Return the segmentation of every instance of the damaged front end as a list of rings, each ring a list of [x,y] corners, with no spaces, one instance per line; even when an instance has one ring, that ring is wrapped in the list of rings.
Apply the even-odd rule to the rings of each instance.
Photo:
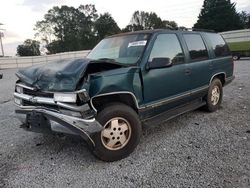
[[[96,63],[87,59],[76,59],[51,63],[49,65],[41,65],[19,70],[17,73],[18,80],[15,87],[14,97],[14,101],[18,108],[16,112],[18,119],[23,123],[21,127],[29,131],[38,132],[53,132],[79,135],[92,145],[94,146],[94,143],[91,138],[91,135],[102,130],[103,128],[97,121],[95,118],[96,112],[91,106],[90,102],[88,77],[91,73],[103,71],[121,67],[111,63],[99,62],[97,67]]]
[[[22,123],[23,123],[21,127],[29,131],[38,132],[47,132],[45,133],[53,132],[71,134],[75,134],[79,135],[90,144],[94,146],[94,143],[91,138],[91,135],[102,130],[102,126],[95,120],[95,112],[91,108],[87,102],[81,105],[77,105],[77,100],[84,99],[84,101],[88,101],[89,97],[85,89],[80,90],[75,92],[59,93],[45,92],[39,91],[35,88],[28,86],[25,83],[17,82],[14,94],[14,98],[15,104],[19,107],[16,110],[17,116]]]
[[[34,132],[52,132],[72,134],[76,134],[82,137],[94,147],[94,144],[91,135],[102,130],[103,128],[95,118],[96,114],[96,109],[92,106],[91,99],[97,93],[93,93],[103,82],[97,83],[93,82],[93,75],[100,75],[107,71],[120,68],[124,66],[114,62],[110,62],[106,60],[74,59],[70,60],[65,60],[43,65],[33,66],[29,68],[19,70],[16,75],[19,79],[16,84],[14,95],[14,101],[18,108],[16,114],[23,124],[21,127]]]

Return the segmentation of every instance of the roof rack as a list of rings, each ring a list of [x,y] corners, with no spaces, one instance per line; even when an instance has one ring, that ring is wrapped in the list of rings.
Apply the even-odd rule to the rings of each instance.
[[[214,30],[206,29],[195,28],[191,28],[191,31],[195,31],[208,32],[215,33],[215,31]]]
[[[194,31],[207,32],[215,33],[215,31],[213,30],[206,29],[192,28],[187,28],[183,27],[182,29],[182,27],[178,27],[178,30],[185,31]]]

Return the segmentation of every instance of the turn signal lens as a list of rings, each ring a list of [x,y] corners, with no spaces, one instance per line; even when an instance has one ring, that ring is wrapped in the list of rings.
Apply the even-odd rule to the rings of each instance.
[[[75,103],[77,98],[76,94],[74,93],[54,93],[54,101],[59,102],[66,102]]]

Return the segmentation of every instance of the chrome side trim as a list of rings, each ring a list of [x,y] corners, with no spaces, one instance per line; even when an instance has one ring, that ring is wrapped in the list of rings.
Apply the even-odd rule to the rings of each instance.
[[[190,93],[191,95],[197,93],[201,92],[208,89],[210,87],[207,85],[205,86],[203,86],[196,89],[190,91]]]
[[[91,107],[93,108],[96,113],[97,111],[93,104],[93,100],[94,98],[104,96],[116,94],[130,94],[133,98],[136,105],[137,109],[142,109],[150,107],[154,107],[152,108],[159,106],[163,104],[169,103],[179,99],[202,91],[208,89],[209,86],[207,85],[205,86],[200,87],[197,89],[195,89],[183,94],[176,96],[171,97],[157,102],[155,102],[151,104],[147,104],[144,106],[139,106],[137,100],[135,96],[132,92],[125,91],[117,92],[113,92],[101,94],[93,97],[90,100]]]
[[[93,99],[98,97],[110,95],[119,94],[127,94],[131,95],[136,105],[137,109],[145,108],[143,107],[139,107],[139,105],[135,95],[131,92],[127,91],[120,91],[118,92],[113,92],[100,94],[92,97],[90,100],[91,107],[93,108],[96,113],[97,111],[98,110],[94,107],[93,103]]]
[[[214,77],[220,74],[224,74],[224,78],[226,79],[226,73],[224,72],[219,72],[215,74],[211,77],[209,84],[209,86],[212,81]]]
[[[189,93],[191,92],[187,92],[187,93],[180,95],[176,96],[163,100],[162,100],[158,102],[152,103],[154,104],[149,104],[145,106],[147,108],[152,107],[150,108],[154,108],[162,105],[165,104],[172,102],[178,99],[183,98],[191,94]]]
[[[172,97],[170,97],[164,100],[162,100],[158,102],[151,104],[149,104],[145,106],[146,108],[150,107],[152,108],[160,106],[164,104],[166,104],[174,101],[185,97],[196,93],[201,92],[207,89],[208,89],[209,86],[201,86],[203,87],[199,87],[198,89],[195,89],[180,95],[176,95]]]

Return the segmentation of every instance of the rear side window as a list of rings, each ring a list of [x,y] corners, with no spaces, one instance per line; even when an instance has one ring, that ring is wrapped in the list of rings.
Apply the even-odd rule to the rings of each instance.
[[[224,40],[220,35],[213,33],[206,33],[206,37],[209,41],[212,46],[214,53],[216,57],[221,57],[230,55],[230,52],[228,47]]]
[[[184,62],[184,55],[178,39],[176,35],[177,34],[159,34],[156,39],[149,58],[149,62],[150,62],[154,59],[152,58],[169,58],[170,60],[173,64],[180,63]]]
[[[191,60],[195,61],[208,59],[208,52],[202,39],[200,35],[198,34],[185,34],[183,35],[187,45],[189,52]]]

